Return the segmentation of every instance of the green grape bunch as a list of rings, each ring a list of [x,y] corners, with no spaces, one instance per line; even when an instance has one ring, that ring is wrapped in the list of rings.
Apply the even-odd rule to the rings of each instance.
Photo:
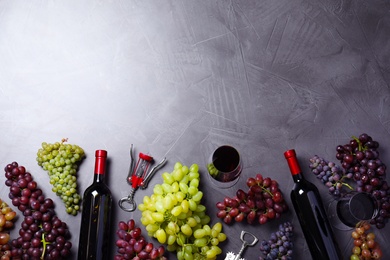
[[[218,222],[210,226],[210,218],[206,212],[206,208],[201,202],[204,193],[199,189],[199,178],[198,165],[194,164],[189,168],[177,161],[172,172],[164,172],[162,175],[163,183],[154,185],[152,196],[144,196],[143,201],[138,208],[142,212],[141,221],[150,237],[156,238],[159,243],[167,245],[167,250],[171,252],[176,252],[177,260],[195,260],[216,259],[218,255],[222,253],[219,244],[227,239],[226,235],[222,231],[222,223]]]
[[[36,159],[38,163],[48,174],[50,178],[50,183],[52,186],[52,191],[61,198],[65,206],[67,213],[76,216],[80,209],[81,197],[78,192],[77,185],[77,171],[80,163],[85,156],[84,150],[78,145],[66,143],[68,139],[62,139],[62,142],[56,142],[52,144],[43,142],[40,149],[38,150]]]

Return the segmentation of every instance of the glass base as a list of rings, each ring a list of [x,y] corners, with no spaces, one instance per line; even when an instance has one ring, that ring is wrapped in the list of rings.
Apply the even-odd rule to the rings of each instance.
[[[340,219],[337,214],[337,205],[338,201],[336,200],[332,200],[334,201],[330,202],[328,207],[327,214],[329,222],[333,228],[344,231],[352,230],[354,228],[344,224]]]
[[[206,171],[206,173],[208,176],[211,183],[218,188],[223,189],[229,188],[235,185],[239,180],[240,179],[240,175],[235,178],[234,180],[227,182],[225,182],[219,181],[215,179]]]

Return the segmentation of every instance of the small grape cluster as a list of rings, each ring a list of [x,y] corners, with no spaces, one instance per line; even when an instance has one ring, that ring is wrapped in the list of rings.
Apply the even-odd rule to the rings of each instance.
[[[263,253],[264,257],[260,256],[258,260],[277,260],[275,259],[284,260],[291,260],[293,257],[293,241],[292,243],[293,235],[293,226],[290,222],[286,222],[279,225],[279,229],[271,234],[269,240],[263,240],[260,245],[260,251]]]
[[[283,195],[279,187],[278,182],[268,177],[264,177],[260,174],[256,174],[256,176],[247,179],[246,183],[249,188],[250,189],[246,192],[241,189],[237,189],[235,197],[231,198],[226,196],[222,202],[217,202],[216,206],[219,210],[216,217],[223,219],[226,224],[230,224],[234,222],[242,222],[245,218],[248,224],[252,224],[257,223],[264,224],[271,220],[280,218],[281,214],[288,210],[288,206],[283,197]]]
[[[222,225],[219,221],[212,226],[209,226],[210,218],[206,213],[206,208],[201,202],[204,193],[198,189],[200,178],[197,164],[194,164],[189,168],[177,161],[172,172],[164,172],[162,175],[163,183],[154,185],[152,196],[144,196],[143,203],[139,204],[138,208],[142,213],[140,221],[144,225],[149,236],[156,238],[159,243],[167,245],[167,250],[171,252],[176,252],[177,260],[198,259],[215,259],[222,251],[218,244],[226,240],[226,236],[222,231]]]
[[[328,188],[330,194],[337,198],[338,198],[345,194],[349,191],[355,189],[347,182],[352,179],[353,175],[351,172],[345,174],[342,168],[341,168],[333,162],[330,162],[316,155],[310,159],[310,164],[309,166],[313,174],[325,184]]]
[[[372,139],[372,137],[364,133],[357,137],[353,137],[348,144],[338,145],[336,149],[337,150],[336,157],[341,163],[342,167],[347,174],[353,174],[353,179],[356,183],[356,191],[361,192],[366,192],[372,194],[378,202],[379,206],[379,214],[371,222],[371,224],[375,224],[377,228],[383,228],[390,217],[390,191],[389,186],[386,180],[386,165],[379,159],[378,142]]]
[[[352,249],[352,254],[350,257],[351,260],[360,260],[381,259],[383,255],[380,246],[375,240],[375,234],[369,231],[371,227],[369,223],[364,222],[357,226],[351,234],[353,241],[354,246]]]
[[[38,150],[36,159],[39,165],[48,173],[52,187],[52,191],[61,198],[65,205],[67,214],[77,215],[80,208],[81,197],[77,190],[77,171],[80,161],[84,158],[85,154],[83,149],[77,145],[66,144],[67,139],[63,139],[62,141],[51,144],[43,142],[40,149]]]
[[[13,228],[14,226],[14,221],[16,216],[16,212],[10,207],[9,207],[7,203],[0,199],[0,259],[3,260],[9,260],[11,257],[11,248],[9,243],[10,239],[10,237],[9,230]]]
[[[121,260],[130,259],[134,260],[141,259],[150,259],[164,260],[168,259],[164,256],[165,250],[164,246],[154,247],[153,243],[148,243],[142,234],[142,230],[138,227],[136,227],[134,219],[131,219],[126,222],[121,220],[118,225],[116,247],[117,245],[117,253],[114,259],[117,260]]]
[[[12,201],[12,204],[22,212],[24,217],[19,230],[19,237],[11,241],[11,256],[15,259],[61,259],[69,256],[72,245],[69,240],[70,234],[66,223],[61,221],[56,214],[54,208],[54,203],[50,198],[46,198],[29,172],[27,172],[24,166],[19,166],[17,162],[13,162],[5,167],[6,186],[10,188],[9,196]]]

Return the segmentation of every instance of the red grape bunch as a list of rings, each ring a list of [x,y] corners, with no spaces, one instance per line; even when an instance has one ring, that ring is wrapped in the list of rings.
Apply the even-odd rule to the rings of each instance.
[[[268,177],[264,177],[260,174],[256,174],[256,176],[247,179],[246,183],[249,188],[250,189],[246,192],[241,189],[237,189],[235,197],[231,198],[226,196],[222,202],[217,202],[216,206],[219,210],[216,217],[223,219],[226,224],[230,224],[235,221],[240,222],[246,219],[247,223],[252,224],[258,223],[260,224],[264,224],[271,220],[280,218],[281,214],[288,210],[288,206],[283,197],[283,195],[276,181]]]
[[[366,192],[372,194],[378,202],[379,206],[379,214],[370,222],[378,228],[383,228],[390,217],[390,191],[389,186],[386,180],[386,165],[379,159],[378,142],[372,139],[372,137],[364,133],[357,137],[353,137],[348,144],[338,145],[336,149],[337,151],[336,157],[341,163],[341,165],[346,174],[353,174],[353,179],[356,183],[356,191],[361,192]]]
[[[353,241],[354,246],[352,249],[352,254],[350,258],[352,260],[362,260],[381,259],[383,255],[379,245],[375,239],[376,237],[374,233],[369,231],[371,227],[367,222],[365,222],[358,226],[357,226],[351,234]]]
[[[118,225],[116,247],[117,245],[117,253],[114,259],[117,260],[121,260],[130,259],[134,260],[145,259],[150,259],[164,260],[168,259],[164,256],[165,250],[164,246],[154,247],[153,243],[148,243],[144,237],[140,228],[135,226],[135,222],[132,218],[127,223],[121,220]]]
[[[66,223],[61,221],[56,214],[54,210],[54,202],[49,198],[45,197],[30,173],[26,171],[25,167],[19,166],[17,162],[13,162],[5,167],[6,186],[10,188],[9,198],[12,200],[12,204],[22,212],[24,217],[19,230],[19,237],[11,241],[11,255],[12,259],[64,259],[69,256],[72,245],[69,240],[70,234]]]

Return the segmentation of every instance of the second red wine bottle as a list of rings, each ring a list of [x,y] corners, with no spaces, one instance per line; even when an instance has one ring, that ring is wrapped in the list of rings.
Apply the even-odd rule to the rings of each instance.
[[[295,150],[287,150],[284,154],[287,161],[294,181],[294,185],[290,195],[296,213],[298,218],[313,260],[335,260],[342,259],[340,250],[338,246],[328,219],[318,190],[316,186],[305,179],[300,168],[296,155]]]
[[[110,191],[105,182],[106,161],[107,157],[107,151],[103,150],[97,150],[95,154],[95,166],[93,184],[87,188],[84,193],[82,207],[81,225],[80,229],[78,253],[78,260],[94,259],[95,260],[104,260],[110,258],[109,252],[110,240],[110,222],[111,216],[112,196]]]

